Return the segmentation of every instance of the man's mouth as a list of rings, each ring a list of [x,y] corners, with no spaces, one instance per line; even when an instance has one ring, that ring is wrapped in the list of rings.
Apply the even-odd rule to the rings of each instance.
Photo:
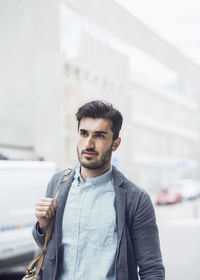
[[[95,157],[98,153],[93,151],[83,151],[82,154],[84,154],[86,157],[91,158]]]

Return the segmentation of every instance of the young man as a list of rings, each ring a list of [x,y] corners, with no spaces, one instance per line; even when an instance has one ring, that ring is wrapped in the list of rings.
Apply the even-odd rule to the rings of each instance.
[[[148,194],[131,182],[111,164],[112,153],[120,146],[119,132],[122,124],[122,115],[110,104],[99,101],[92,101],[82,106],[76,114],[78,123],[78,134],[77,151],[79,163],[77,167],[71,171],[66,181],[64,171],[54,175],[48,186],[46,198],[42,198],[36,205],[36,216],[38,220],[33,231],[33,235],[38,245],[43,247],[45,235],[45,231],[51,218],[55,216],[54,228],[44,261],[40,279],[49,280],[138,280],[140,275],[140,280],[165,280],[165,274],[160,250],[159,239],[154,210]],[[59,189],[57,204],[53,198]]]

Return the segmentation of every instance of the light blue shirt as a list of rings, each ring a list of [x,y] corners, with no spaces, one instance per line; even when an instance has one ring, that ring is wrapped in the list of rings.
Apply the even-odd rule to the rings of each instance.
[[[112,166],[107,172],[100,176],[93,178],[87,178],[86,182],[84,182],[80,175],[80,166],[77,166],[73,182],[69,192],[63,217],[62,242],[64,247],[63,268],[63,273],[60,279],[63,280],[115,280],[115,271],[114,266],[117,247],[116,216],[114,205],[115,193],[112,178]]]

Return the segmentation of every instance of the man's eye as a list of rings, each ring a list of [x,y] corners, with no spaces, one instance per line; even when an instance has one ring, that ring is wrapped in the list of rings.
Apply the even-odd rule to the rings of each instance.
[[[87,132],[85,131],[80,131],[80,135],[85,136],[87,136]]]
[[[104,138],[104,135],[102,134],[96,134],[96,138]]]

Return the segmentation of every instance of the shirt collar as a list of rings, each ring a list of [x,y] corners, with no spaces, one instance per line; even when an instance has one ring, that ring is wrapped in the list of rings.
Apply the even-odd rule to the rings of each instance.
[[[111,165],[110,169],[101,175],[96,177],[88,177],[86,180],[86,182],[84,182],[80,174],[80,164],[77,165],[74,177],[74,179],[78,181],[79,184],[86,184],[84,183],[95,185],[93,186],[97,186],[105,184],[112,179],[112,171],[113,169]]]

